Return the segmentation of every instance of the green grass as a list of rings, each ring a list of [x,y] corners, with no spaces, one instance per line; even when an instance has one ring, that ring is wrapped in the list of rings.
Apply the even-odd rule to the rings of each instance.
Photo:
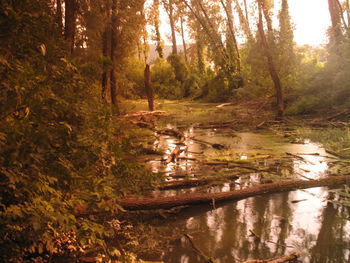
[[[155,106],[156,110],[166,111],[166,117],[160,120],[159,124],[164,125],[170,122],[175,125],[188,126],[195,123],[201,123],[205,124],[211,121],[221,121],[230,120],[234,118],[235,114],[233,110],[235,106],[231,106],[219,108],[216,107],[219,103],[208,103],[188,101],[180,100],[182,101],[174,100],[156,100]],[[147,111],[148,109],[147,100],[126,100],[121,103],[121,110],[123,114],[127,113],[131,113],[141,111]]]
[[[307,129],[301,129],[297,130],[298,134],[302,137],[307,138],[315,142],[323,144],[325,148],[336,152],[344,156],[350,157],[350,128],[326,128],[321,130]]]

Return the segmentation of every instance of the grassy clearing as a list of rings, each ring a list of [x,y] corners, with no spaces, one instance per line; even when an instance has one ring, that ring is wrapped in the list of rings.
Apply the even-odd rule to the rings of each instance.
[[[315,142],[323,144],[327,150],[328,149],[334,151],[340,155],[350,157],[350,128],[325,128],[321,130],[307,129],[298,129],[297,131],[300,136],[304,138],[307,138]]]
[[[232,106],[217,108],[218,103],[205,103],[189,101],[165,100],[160,100],[156,102],[156,110],[161,110],[167,113],[168,117],[163,120],[168,123],[170,118],[172,124],[189,125],[195,123],[206,123],[212,121],[221,121],[234,119],[235,115],[234,108],[237,106]],[[121,104],[123,113],[128,113],[148,110],[147,101],[145,100],[134,100],[130,101],[125,101]]]

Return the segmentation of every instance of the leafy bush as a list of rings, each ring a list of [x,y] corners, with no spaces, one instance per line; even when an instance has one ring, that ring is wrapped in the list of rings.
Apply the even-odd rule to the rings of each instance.
[[[175,79],[175,74],[173,69],[171,65],[164,59],[158,58],[151,67],[152,81],[155,92],[155,94],[162,98],[173,99],[182,98],[181,83]]]
[[[92,81],[90,66],[81,67],[62,57],[64,50],[53,22],[49,1],[13,1],[9,4],[4,3],[0,11],[0,26],[5,38],[0,44],[0,70],[1,84],[0,101],[5,102],[0,104],[0,261],[20,262],[24,257],[28,258],[44,254],[49,255],[67,252],[78,253],[85,245],[105,247],[105,241],[112,236],[112,228],[103,221],[116,217],[121,208],[116,204],[121,194],[140,191],[152,187],[152,177],[141,165],[125,160],[124,153],[133,151],[121,124],[110,114],[110,110],[98,100],[99,89]],[[62,242],[67,236],[74,241],[74,251],[66,250],[62,251]],[[42,26],[44,24],[52,25],[51,30]]]
[[[286,109],[285,114],[288,115],[306,114],[315,112],[316,110],[321,108],[322,104],[320,98],[313,96],[307,96],[299,99]]]

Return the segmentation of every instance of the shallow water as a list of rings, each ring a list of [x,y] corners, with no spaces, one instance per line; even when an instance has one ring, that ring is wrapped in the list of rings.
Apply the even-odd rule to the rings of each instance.
[[[164,233],[190,234],[196,246],[208,256],[213,258],[221,263],[240,262],[250,259],[268,259],[296,252],[300,254],[301,262],[350,262],[350,216],[349,209],[343,206],[336,205],[328,201],[331,197],[327,188],[313,188],[309,189],[249,198],[241,201],[226,203],[218,207],[206,206],[195,206],[187,209],[176,216],[172,217],[161,223],[161,228]],[[267,133],[236,132],[228,129],[220,130],[203,130],[191,128],[185,132],[187,137],[182,155],[199,159],[216,157],[225,158],[237,158],[263,167],[272,162],[276,170],[282,178],[310,179],[322,177],[337,172],[337,166],[332,164],[334,160],[320,145],[307,141],[302,144],[295,144],[287,142],[283,138]],[[185,177],[195,177],[201,175],[214,175],[221,172],[232,173],[237,172],[229,167],[210,168],[196,161],[182,160],[176,163],[164,164],[158,160],[148,163],[154,172],[162,172],[168,181]],[[172,262],[191,263],[202,262],[185,238],[181,238],[174,241],[162,257],[163,262]],[[261,182],[263,176],[258,172],[248,174],[236,181],[239,185],[232,183],[226,183],[220,186],[214,186],[200,191],[228,191],[241,187]],[[168,154],[176,146],[177,140],[168,136],[160,136],[155,143],[155,147],[168,148]],[[227,147],[223,150],[216,150],[204,143],[199,143],[192,139],[192,137],[214,143],[220,143]],[[172,195],[196,191],[196,187],[185,190],[173,190],[154,193],[156,195]],[[290,154],[287,161],[286,153]],[[259,159],[259,155],[265,158]]]

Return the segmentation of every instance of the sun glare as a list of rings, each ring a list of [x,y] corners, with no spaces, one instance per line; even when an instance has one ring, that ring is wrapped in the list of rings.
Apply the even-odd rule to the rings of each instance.
[[[330,24],[330,19],[327,0],[289,0],[290,14],[295,27],[294,36],[295,42],[299,45],[304,45],[306,44],[315,46],[327,43],[327,37],[326,32]],[[160,14],[161,22],[161,32],[166,43],[170,45],[170,34],[169,21],[166,13],[162,10]],[[275,0],[274,6],[275,20],[281,7],[281,0]],[[180,37],[178,34],[177,36],[180,41]],[[247,2],[251,2],[254,0],[250,0]]]
[[[328,8],[328,4],[327,0],[289,0],[290,11],[291,17],[295,25],[294,37],[297,44],[302,45],[306,44],[313,45],[318,45],[327,43],[327,37],[326,32],[330,24],[330,18]]]

